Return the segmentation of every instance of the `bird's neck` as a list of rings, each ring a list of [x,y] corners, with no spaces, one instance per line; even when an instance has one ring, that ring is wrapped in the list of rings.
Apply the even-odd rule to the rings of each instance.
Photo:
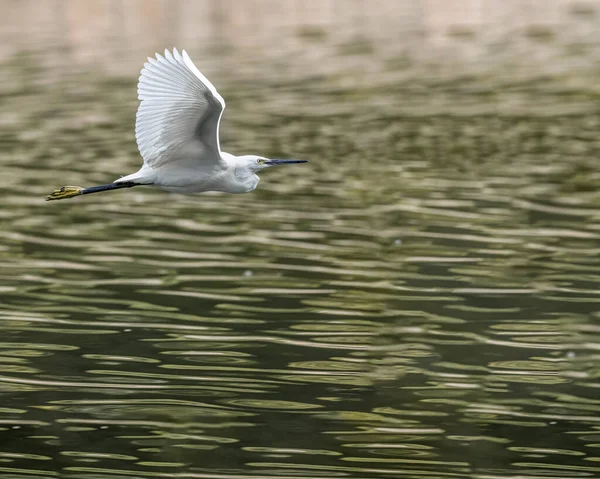
[[[222,151],[220,153],[222,161],[227,165],[228,169],[229,168],[236,164],[237,157],[236,156],[226,152]]]
[[[259,182],[259,177],[251,170],[246,167],[239,166],[234,168],[234,176],[237,182],[244,191],[242,192],[247,192],[251,191],[255,189]]]
[[[249,168],[246,163],[239,157],[237,157],[228,153],[222,152],[221,155],[227,166],[227,170],[231,172],[231,175],[234,181],[232,182],[230,192],[235,193],[244,193],[249,192],[255,189],[259,182],[259,177],[255,174],[254,170]]]

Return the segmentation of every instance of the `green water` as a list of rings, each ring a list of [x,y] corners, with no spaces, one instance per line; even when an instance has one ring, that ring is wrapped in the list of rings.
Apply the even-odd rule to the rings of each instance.
[[[63,184],[88,186],[107,182],[137,169],[140,161],[133,135],[136,78],[111,79],[95,74],[49,78],[30,65],[10,64],[2,71],[0,151],[0,475],[12,478],[365,478],[591,478],[600,476],[600,371],[598,364],[600,267],[599,104],[595,90],[555,80],[449,76],[379,77],[351,87],[324,75],[307,80],[232,78],[222,71],[217,85],[228,102],[222,129],[225,151],[307,159],[311,163],[266,171],[257,190],[249,195],[175,195],[140,187],[47,204],[43,196]]]

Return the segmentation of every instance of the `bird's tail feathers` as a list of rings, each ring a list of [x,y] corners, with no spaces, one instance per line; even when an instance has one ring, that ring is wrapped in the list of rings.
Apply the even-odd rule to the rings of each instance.
[[[132,182],[141,185],[150,185],[154,183],[155,175],[154,171],[148,167],[144,166],[140,170],[136,172],[119,178],[114,181],[114,183],[128,183]]]

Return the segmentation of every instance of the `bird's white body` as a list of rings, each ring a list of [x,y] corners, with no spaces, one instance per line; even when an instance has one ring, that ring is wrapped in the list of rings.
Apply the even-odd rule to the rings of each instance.
[[[274,160],[254,155],[237,156],[221,151],[219,139],[219,125],[226,103],[212,84],[196,67],[185,51],[180,54],[175,48],[172,52],[165,50],[164,57],[157,53],[155,58],[149,58],[141,72],[138,84],[138,95],[140,105],[137,111],[135,133],[138,146],[144,162],[139,171],[117,179],[114,183],[86,188],[67,186],[53,192],[47,199],[51,200],[69,198],[79,195],[141,185],[153,186],[164,190],[182,193],[198,193],[208,191],[217,191],[229,193],[246,193],[255,189],[259,182],[257,171],[274,165],[288,163],[301,163],[305,160]]]
[[[253,171],[249,171],[247,164],[246,157],[237,157],[225,152],[220,153],[223,165],[214,166],[209,162],[203,161],[202,155],[190,155],[190,159],[195,159],[199,160],[200,165],[187,165],[185,157],[180,161],[181,165],[175,169],[171,163],[153,168],[144,164],[138,172],[117,179],[114,183],[125,182],[133,182],[151,185],[167,191],[179,193],[199,193],[209,191],[217,191],[237,194],[250,192],[255,189],[259,182],[259,178]],[[258,157],[253,156],[251,161],[255,162]]]

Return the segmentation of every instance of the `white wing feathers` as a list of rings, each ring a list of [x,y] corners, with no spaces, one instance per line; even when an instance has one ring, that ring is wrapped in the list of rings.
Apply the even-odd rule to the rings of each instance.
[[[181,160],[196,161],[198,165],[209,163],[215,164],[220,163],[219,124],[226,103],[211,83],[195,66],[184,50],[181,56],[175,48],[172,53],[166,49],[164,57],[156,53],[156,59],[150,57],[141,72],[138,85],[138,97],[141,102],[137,113],[135,130],[138,147],[146,165],[156,168],[171,161]]]

